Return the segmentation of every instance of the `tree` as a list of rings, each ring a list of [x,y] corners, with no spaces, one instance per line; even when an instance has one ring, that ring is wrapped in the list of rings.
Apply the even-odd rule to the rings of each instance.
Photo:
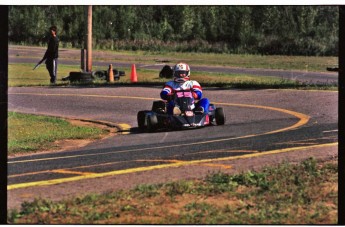
[[[101,6],[95,5],[93,9],[93,36],[97,48],[134,49],[159,50],[166,47],[180,51],[209,51],[230,53],[316,55],[334,55],[338,54],[338,7],[334,6],[164,6]],[[44,41],[43,37],[47,35],[47,30],[52,24],[57,25],[60,39],[63,46],[83,47],[85,28],[84,6],[9,6],[9,42],[33,45],[41,45]]]

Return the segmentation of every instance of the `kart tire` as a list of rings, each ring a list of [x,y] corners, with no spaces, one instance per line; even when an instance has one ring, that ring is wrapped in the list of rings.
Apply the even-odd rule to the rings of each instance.
[[[70,72],[68,79],[71,81],[69,82],[92,82],[93,80],[92,74],[87,72]]]
[[[104,79],[105,81],[108,77],[108,71],[106,70],[98,70],[100,71],[96,71],[92,72],[92,76],[95,78]],[[123,71],[118,71],[117,69],[113,69],[114,80],[116,81],[120,79],[120,76],[125,76],[125,72]]]
[[[219,107],[220,108],[216,108],[215,112],[215,116],[216,124],[219,125],[224,125],[226,120],[226,119],[223,108]]]
[[[338,72],[339,71],[339,67],[327,67],[327,69],[326,67],[327,71]]]
[[[146,128],[145,122],[146,114],[146,113],[150,111],[140,111],[139,111],[137,115],[137,117],[138,127],[143,130]]]
[[[146,128],[148,132],[152,132],[156,130],[158,124],[158,120],[156,115],[154,114],[150,115],[147,115],[147,128]]]
[[[119,71],[119,76],[125,76],[125,74],[126,76],[125,71]]]
[[[165,65],[160,72],[159,75],[160,78],[172,78],[173,76],[173,71],[172,67],[168,66],[170,65]]]
[[[100,71],[93,71],[92,74],[93,77],[96,78],[102,79],[106,79],[107,75],[107,71],[103,70],[98,70]]]

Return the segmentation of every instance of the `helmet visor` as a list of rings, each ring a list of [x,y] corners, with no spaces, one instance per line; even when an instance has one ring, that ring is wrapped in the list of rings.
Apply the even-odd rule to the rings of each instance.
[[[187,76],[189,72],[190,71],[186,71],[182,70],[180,71],[175,71],[174,73],[174,77],[179,78],[183,78],[187,77]]]

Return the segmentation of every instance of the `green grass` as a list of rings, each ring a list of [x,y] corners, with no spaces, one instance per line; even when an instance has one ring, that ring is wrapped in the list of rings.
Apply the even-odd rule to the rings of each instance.
[[[40,150],[57,148],[53,141],[68,139],[95,139],[100,137],[100,135],[105,133],[105,131],[99,128],[84,126],[77,126],[73,125],[67,121],[56,117],[41,116],[12,112],[8,112],[8,154],[10,155],[20,153],[34,152]]]
[[[101,194],[92,194],[82,197],[55,202],[49,200],[37,199],[32,202],[24,202],[20,210],[11,210],[8,215],[8,223],[13,224],[139,224],[333,224],[337,224],[338,188],[338,169],[336,161],[318,162],[311,157],[297,165],[283,163],[276,167],[268,167],[260,171],[250,171],[239,174],[230,175],[219,172],[208,175],[204,180],[190,181],[185,180],[154,185],[140,185],[131,190],[122,190]]]
[[[272,69],[312,71],[325,72],[327,67],[338,64],[338,57],[327,57],[305,56],[286,56],[276,55],[272,56],[268,55],[251,55],[229,54],[199,53],[189,53],[167,52],[159,52],[155,53],[151,52],[137,51],[139,52],[120,52],[119,55],[126,53],[126,59],[120,58],[115,60],[118,61],[125,60],[129,62],[141,62],[152,63],[155,59],[168,60],[173,64],[181,61],[190,63],[188,65],[204,65],[224,67],[260,68],[267,69]]]
[[[204,87],[238,88],[252,88],[256,89],[275,88],[311,89],[336,90],[339,88],[335,85],[312,85],[284,79],[276,77],[261,76],[259,77],[251,75],[219,73],[213,73],[193,71],[192,74],[192,78],[200,83]],[[34,71],[33,72],[31,64],[9,64],[9,86],[46,86],[50,84],[47,70],[42,66]],[[135,85],[152,85],[161,86],[170,79],[159,78],[157,70],[137,69],[137,73],[138,83]],[[130,78],[131,68],[119,68],[117,69],[126,72],[126,76],[121,77],[121,79],[113,83],[108,83],[104,80],[95,80],[94,82],[86,84],[74,83],[70,85],[79,86],[109,86],[130,85],[131,83]],[[57,86],[69,86],[70,82],[61,81],[61,78],[68,76],[70,71],[79,71],[78,66],[59,65]],[[93,70],[106,70],[103,68],[96,68]]]
[[[35,70],[33,70],[34,65],[30,64],[8,64],[8,85],[11,86],[46,86],[50,84],[50,79],[49,74],[46,68],[44,62],[40,67]],[[77,66],[71,66],[59,64],[58,69],[59,83],[60,85],[64,84],[66,85],[69,83],[62,82],[61,79],[62,78],[69,75],[69,72],[74,71],[80,71]]]

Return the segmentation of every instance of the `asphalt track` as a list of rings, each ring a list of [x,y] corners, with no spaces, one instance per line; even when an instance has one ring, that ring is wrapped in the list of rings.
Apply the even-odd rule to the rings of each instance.
[[[213,160],[218,160],[251,155],[259,155],[267,152],[280,150],[281,152],[302,147],[311,146],[319,147],[337,143],[338,139],[338,92],[273,90],[238,90],[204,89],[204,95],[218,106],[222,106],[227,116],[227,123],[222,126],[212,126],[199,129],[176,131],[164,131],[152,133],[144,133],[137,130],[136,115],[139,110],[151,109],[152,101],[157,99],[160,88],[131,86],[125,87],[120,86],[109,88],[34,87],[26,88],[9,88],[8,95],[9,111],[13,111],[107,122],[116,125],[120,130],[118,135],[93,143],[83,148],[54,153],[46,153],[27,156],[8,158],[8,190],[46,185],[52,185],[67,182],[142,171],[203,163],[209,163]]]

